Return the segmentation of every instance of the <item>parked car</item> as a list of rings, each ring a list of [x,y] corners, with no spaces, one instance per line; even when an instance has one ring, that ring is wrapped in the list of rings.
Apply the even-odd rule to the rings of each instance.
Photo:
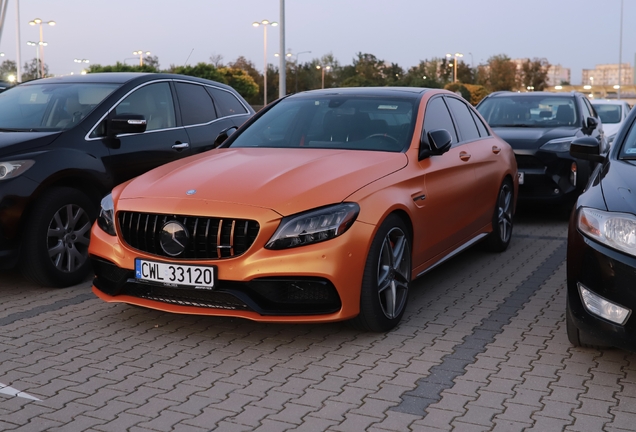
[[[353,319],[354,324],[364,330],[385,331],[395,327],[404,313],[412,280],[482,239],[490,250],[504,251],[510,242],[517,189],[517,170],[511,147],[492,133],[474,109],[462,99],[445,90],[393,88],[359,88],[305,92],[282,99],[266,107],[215,150],[166,165],[115,188],[102,202],[100,216],[93,228],[90,249],[94,270],[93,292],[107,302],[122,302],[169,312],[238,317],[267,322],[323,322]]]
[[[636,112],[631,112],[617,136],[608,155],[604,156],[597,142],[588,137],[573,142],[570,150],[575,157],[600,162],[600,166],[594,171],[589,187],[579,198],[573,211],[569,226],[567,257],[567,297],[566,320],[568,338],[574,346],[612,345],[636,352],[636,320],[633,315],[636,305],[636,292],[634,285],[636,270],[636,175]]]
[[[164,74],[105,73],[42,79],[28,82],[0,93],[0,264],[6,268],[19,263],[25,275],[39,284],[58,287],[72,285],[86,278],[90,269],[88,250],[90,227],[97,216],[100,199],[116,185],[162,164],[213,148],[216,137],[227,128],[239,126],[253,114],[253,110],[232,88],[216,82],[184,76]]]
[[[594,109],[584,95],[575,92],[566,93],[531,92],[525,93],[497,92],[488,96],[478,104],[477,109],[497,134],[511,145],[514,151],[519,171],[519,201],[543,201],[571,205],[586,185],[595,163],[590,161],[573,158],[569,152],[570,143],[576,138],[586,136],[595,137],[605,150],[607,145],[602,133],[602,123]]]
[[[614,140],[619,129],[622,124],[627,117],[631,108],[627,102],[623,100],[615,100],[600,99],[591,101],[591,103],[600,117],[603,124],[604,132],[610,146]]]

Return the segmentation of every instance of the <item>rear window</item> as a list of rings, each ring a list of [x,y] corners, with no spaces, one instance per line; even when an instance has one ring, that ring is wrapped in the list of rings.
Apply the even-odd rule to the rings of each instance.
[[[607,124],[613,124],[620,123],[622,115],[622,108],[620,105],[612,104],[593,104],[596,111],[601,119],[602,123]]]
[[[578,112],[574,97],[534,96],[519,96],[512,94],[508,96],[497,96],[485,99],[477,108],[480,113],[491,127],[531,127],[544,128],[560,126],[572,126],[578,124]]]

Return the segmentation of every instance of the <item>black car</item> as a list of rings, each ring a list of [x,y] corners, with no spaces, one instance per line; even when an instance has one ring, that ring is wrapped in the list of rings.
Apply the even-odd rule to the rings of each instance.
[[[612,345],[636,352],[636,318],[631,317],[636,305],[636,109],[632,111],[620,129],[608,155],[604,156],[597,142],[590,138],[583,138],[573,142],[570,150],[575,157],[601,163],[594,172],[588,187],[579,197],[570,219],[567,256],[567,331],[570,342],[576,346]]]
[[[571,205],[584,188],[595,165],[593,162],[572,157],[569,152],[570,143],[576,138],[590,136],[596,138],[604,151],[608,146],[602,132],[602,124],[595,110],[585,96],[577,92],[566,93],[532,92],[524,93],[498,92],[490,95],[481,101],[477,108],[492,128],[494,132],[510,144],[514,150],[519,172],[519,201],[552,201]]]
[[[255,113],[232,87],[212,81],[170,74],[104,73],[43,79],[28,82],[0,93],[0,266],[9,267],[18,263],[26,276],[37,283],[50,286],[67,286],[80,282],[90,270],[87,251],[91,225],[97,215],[100,199],[116,185],[165,163],[213,148],[217,137],[226,135]]]

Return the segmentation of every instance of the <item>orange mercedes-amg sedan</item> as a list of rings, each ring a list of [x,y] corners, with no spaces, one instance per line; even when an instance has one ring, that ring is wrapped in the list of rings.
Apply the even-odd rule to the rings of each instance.
[[[489,250],[503,252],[510,243],[518,185],[516,161],[509,145],[495,136],[477,112],[462,99],[449,91],[411,88],[351,88],[304,92],[273,102],[237,130],[228,130],[219,139],[230,136],[215,150],[167,164],[119,186],[102,200],[100,215],[93,228],[89,251],[95,272],[93,292],[106,302],[120,302],[176,313],[239,317],[266,322],[323,322],[349,320],[358,328],[383,332],[397,326],[404,313],[412,280],[480,240]]]

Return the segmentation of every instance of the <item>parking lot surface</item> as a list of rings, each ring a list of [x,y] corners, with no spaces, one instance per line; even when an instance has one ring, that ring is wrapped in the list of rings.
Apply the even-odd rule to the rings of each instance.
[[[37,431],[350,431],[433,431],[437,430],[500,431],[623,431],[636,429],[636,354],[616,349],[583,349],[570,347],[565,330],[565,262],[567,221],[563,218],[528,213],[518,216],[510,248],[504,254],[491,254],[474,247],[414,282],[407,312],[398,328],[386,334],[358,332],[344,323],[313,325],[271,325],[236,319],[179,315],[102,302],[90,292],[90,281],[68,289],[44,289],[29,284],[16,272],[0,272],[0,430]]]

